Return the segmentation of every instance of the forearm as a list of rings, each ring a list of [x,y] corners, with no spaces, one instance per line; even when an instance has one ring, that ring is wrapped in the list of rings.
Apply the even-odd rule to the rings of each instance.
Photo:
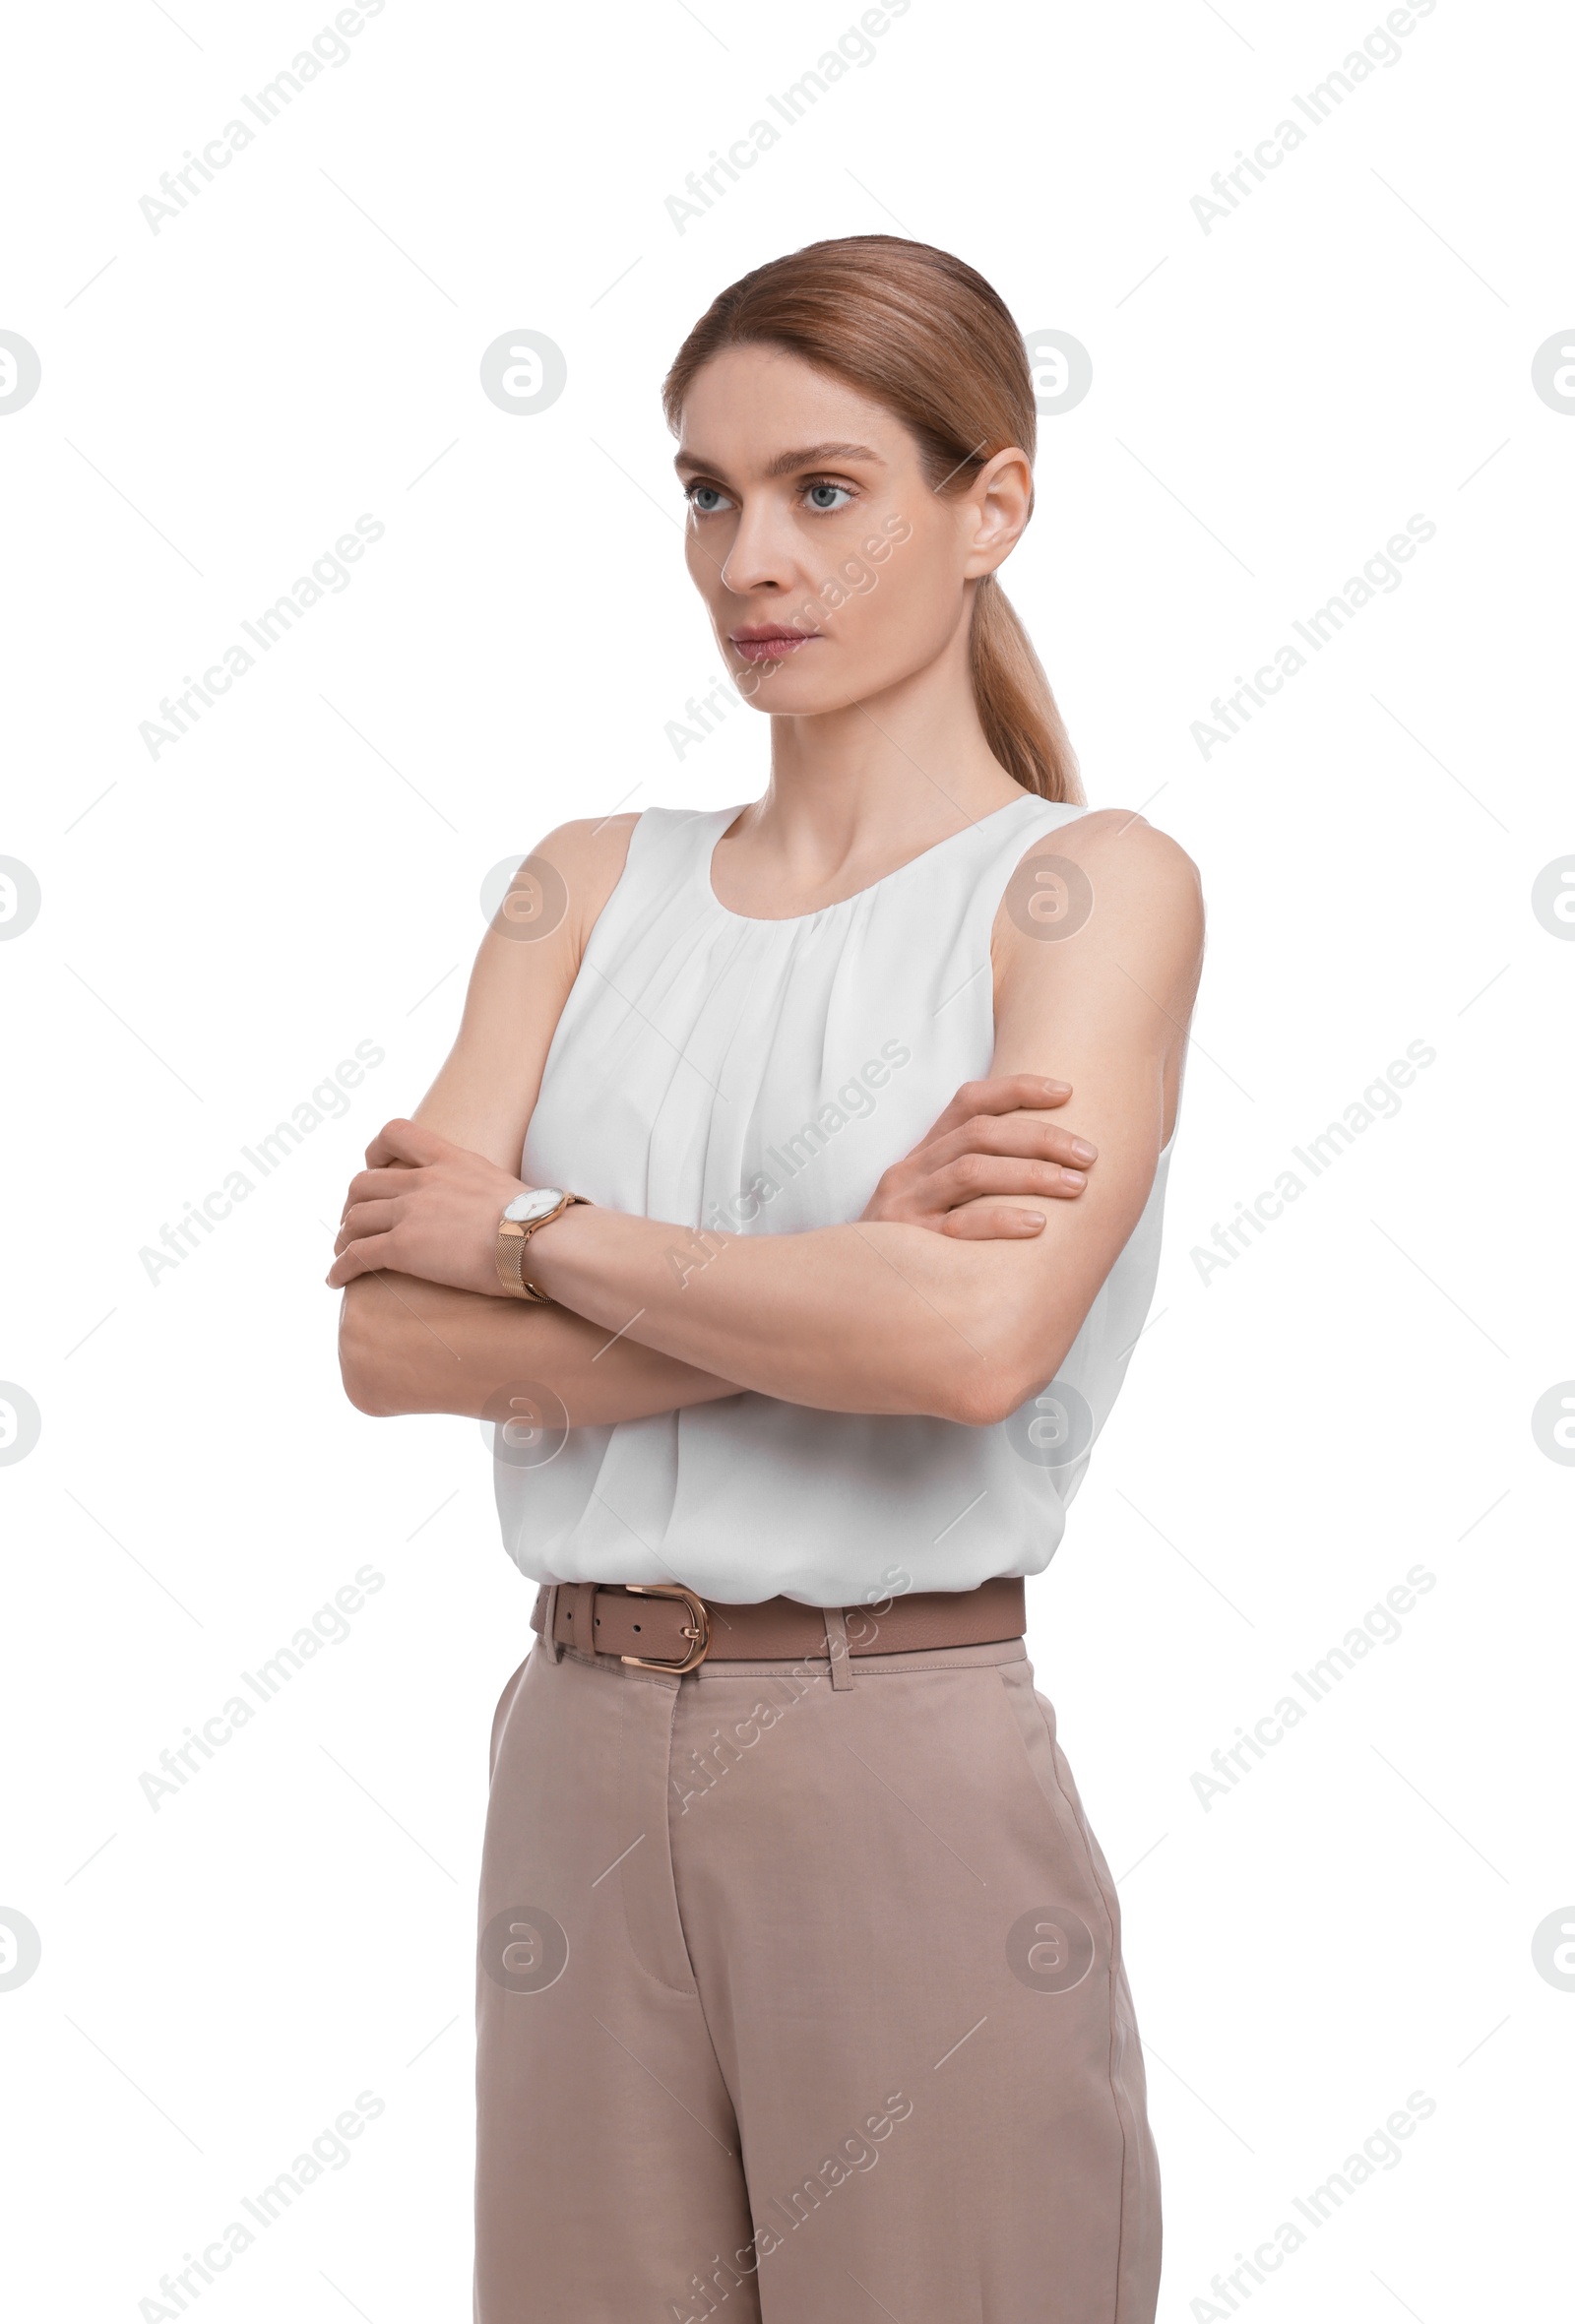
[[[388,1268],[419,1281],[438,1305],[404,1322],[362,1297],[349,1318],[348,1393],[368,1410],[478,1412],[511,1381],[537,1382],[559,1397],[575,1421],[621,1417],[748,1391],[824,1412],[933,1416],[978,1426],[1004,1418],[1053,1379],[1146,1209],[1179,1099],[1181,1057],[1201,961],[1202,913],[1195,865],[1141,818],[1111,811],[1079,817],[1063,839],[1100,892],[1100,909],[1063,944],[997,917],[994,1074],[1018,1126],[1002,1134],[968,1113],[992,1085],[966,1084],[929,1138],[883,1174],[862,1220],[796,1233],[721,1234],[579,1202],[537,1226],[527,1245],[529,1276],[559,1308],[557,1315],[493,1297],[498,1218],[518,1192],[519,1120],[465,1131],[489,1145],[485,1155],[427,1123],[388,1122],[351,1186],[327,1282],[340,1288]],[[519,1017],[501,993],[492,1046]],[[1052,1111],[1070,1138],[1059,1150],[1040,1133]],[[1063,1081],[1044,1078],[1052,1042]],[[1069,1177],[1076,1202],[1047,1199]],[[477,1066],[477,1094],[497,1080]]]
[[[479,1418],[498,1390],[525,1382],[549,1389],[564,1404],[571,1427],[620,1421],[717,1400],[738,1392],[735,1385],[625,1336],[609,1346],[609,1332],[562,1307],[536,1305],[451,1288],[387,1270],[357,1278],[346,1288],[340,1325],[340,1360],[346,1393],[358,1409],[376,1416],[437,1412]]]
[[[760,1393],[816,1409],[862,1413],[923,1413],[969,1421],[990,1418],[1041,1383],[1022,1377],[1023,1339],[1008,1291],[1013,1261],[1004,1246],[968,1245],[908,1225],[869,1221],[785,1235],[704,1234],[598,1207],[576,1206],[532,1240],[531,1278],[555,1300],[609,1332]]]

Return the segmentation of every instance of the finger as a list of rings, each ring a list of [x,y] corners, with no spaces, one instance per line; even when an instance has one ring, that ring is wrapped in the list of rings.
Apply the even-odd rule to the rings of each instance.
[[[1065,1081],[1033,1074],[993,1076],[962,1085],[954,1101],[968,1111],[990,1114],[1063,1104],[1072,1094],[1072,1085]]]
[[[1071,1084],[1035,1075],[1020,1074],[987,1078],[964,1084],[922,1143],[926,1146],[935,1138],[954,1129],[969,1118],[1063,1105],[1072,1093]]]
[[[949,1212],[937,1230],[955,1239],[1032,1239],[1042,1231],[1046,1222],[1043,1214],[1006,1204],[986,1205]]]
[[[985,1197],[1013,1194],[1063,1199],[1082,1194],[1087,1181],[1082,1171],[1032,1160],[1007,1157],[970,1155],[934,1172],[925,1191],[927,1204],[936,1202],[951,1210]]]
[[[345,1214],[334,1247],[336,1254],[343,1253],[351,1243],[375,1234],[389,1236],[398,1222],[397,1204],[390,1200],[375,1202],[362,1202],[351,1205]]]
[[[342,1222],[351,1209],[356,1203],[392,1199],[411,1193],[414,1189],[416,1175],[411,1166],[401,1166],[362,1170],[350,1181],[342,1213]]]
[[[341,1288],[361,1275],[374,1272],[392,1263],[387,1248],[391,1237],[384,1235],[352,1242],[337,1256],[324,1281],[331,1288]]]
[[[1059,1124],[1042,1121],[1033,1114],[1019,1112],[1000,1116],[975,1116],[925,1150],[925,1162],[932,1169],[942,1167],[968,1154],[1014,1156],[1056,1162],[1086,1170],[1098,1157],[1098,1148],[1090,1141]]]
[[[456,1150],[452,1142],[424,1125],[400,1117],[385,1123],[366,1149],[365,1157],[368,1167],[377,1168],[396,1162],[423,1164],[434,1162]]]

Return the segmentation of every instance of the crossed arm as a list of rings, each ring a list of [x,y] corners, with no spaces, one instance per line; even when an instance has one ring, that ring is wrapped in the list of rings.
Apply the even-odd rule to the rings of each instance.
[[[341,1360],[349,1398],[367,1412],[481,1412],[502,1385],[528,1380],[552,1388],[575,1425],[643,1415],[749,1390],[826,1411],[933,1414],[975,1425],[1000,1419],[1052,1378],[1144,1206],[1176,1106],[1184,1038],[1201,962],[1202,916],[1195,872],[1184,852],[1139,818],[1086,815],[1034,849],[1077,858],[1093,883],[1096,909],[1074,937],[1040,942],[1002,920],[996,942],[996,1048],[990,1083],[967,1088],[916,1150],[887,1172],[861,1221],[791,1235],[706,1235],[704,1266],[673,1268],[673,1225],[578,1205],[533,1238],[532,1277],[556,1304],[534,1308],[502,1296],[491,1262],[497,1217],[522,1183],[514,1173],[550,1036],[584,944],[574,913],[541,945],[484,942],[455,1051],[412,1123],[388,1124],[351,1186],[329,1283],[346,1286]],[[559,865],[583,849],[568,884],[591,921],[617,875],[578,826],[547,843]],[[525,1083],[524,1118],[503,1112],[493,1094]]]

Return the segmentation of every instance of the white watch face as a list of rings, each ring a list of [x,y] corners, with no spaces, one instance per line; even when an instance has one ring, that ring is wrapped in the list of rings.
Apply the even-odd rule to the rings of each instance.
[[[562,1190],[548,1187],[532,1189],[515,1198],[507,1207],[503,1215],[509,1221],[523,1224],[541,1219],[554,1210],[563,1200]]]

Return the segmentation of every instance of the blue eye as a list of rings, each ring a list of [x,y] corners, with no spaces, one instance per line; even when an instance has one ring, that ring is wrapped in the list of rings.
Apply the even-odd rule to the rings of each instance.
[[[716,487],[697,483],[691,486],[686,496],[692,509],[702,515],[712,515],[726,505],[725,496]]]
[[[850,503],[852,495],[849,488],[827,481],[818,481],[806,487],[809,505],[819,513],[831,513]]]

